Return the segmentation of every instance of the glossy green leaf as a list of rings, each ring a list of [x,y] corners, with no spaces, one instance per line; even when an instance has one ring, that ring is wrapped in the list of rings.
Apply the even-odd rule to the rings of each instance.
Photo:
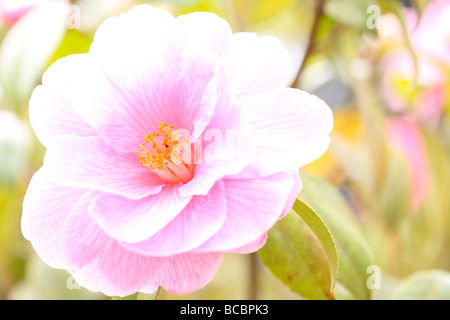
[[[399,300],[450,300],[450,273],[440,270],[427,270],[417,272],[410,276],[400,283],[397,291],[392,297],[392,299]]]
[[[302,174],[303,188],[298,198],[319,214],[330,231],[335,243],[339,259],[339,274],[337,280],[344,287],[357,299],[370,299],[370,290],[366,284],[368,276],[367,269],[369,266],[374,264],[372,252],[362,234],[358,224],[357,219],[339,190],[327,182],[317,178]]]
[[[336,280],[338,275],[338,257],[337,253],[336,246],[329,230],[319,215],[310,208],[305,204],[299,200],[296,200],[294,204],[292,209],[305,221],[315,234],[318,238],[327,254],[330,264],[331,280],[330,291],[332,292],[336,284]]]
[[[266,245],[259,252],[259,256],[264,264],[278,279],[292,290],[298,293],[307,299],[316,300],[334,299],[334,292],[329,289],[333,287],[333,281],[332,270],[327,253],[322,244],[314,232],[302,218],[292,210],[287,216],[282,219],[269,231]]]

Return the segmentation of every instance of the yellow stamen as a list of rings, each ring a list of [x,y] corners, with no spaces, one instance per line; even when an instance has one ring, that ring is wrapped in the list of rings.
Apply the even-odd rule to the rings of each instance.
[[[181,181],[185,183],[192,179],[194,166],[190,161],[183,160],[184,148],[190,148],[189,140],[183,138],[178,131],[172,131],[176,127],[159,121],[159,132],[154,132],[144,137],[145,143],[139,145],[139,150],[136,154],[139,160],[139,164],[151,170],[166,181],[175,182]]]

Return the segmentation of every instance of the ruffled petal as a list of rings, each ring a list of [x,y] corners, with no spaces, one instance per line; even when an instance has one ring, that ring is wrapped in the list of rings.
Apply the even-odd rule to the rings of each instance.
[[[88,192],[82,189],[65,187],[56,184],[50,181],[46,175],[45,168],[42,168],[35,173],[30,182],[24,200],[22,214],[21,227],[24,237],[32,243],[34,249],[43,260],[52,267],[57,268],[67,268],[66,260],[60,244],[60,240],[64,223],[70,211],[84,195]]]
[[[288,83],[290,72],[290,58],[288,53],[281,42],[277,39],[269,36],[259,37],[253,33],[237,33],[233,35],[233,69],[234,73],[233,82],[235,93],[237,97],[243,97],[251,95],[265,93],[285,88]]]
[[[156,234],[173,220],[176,216],[180,214],[193,197],[183,197],[178,193],[179,184],[168,184],[163,187],[160,193],[137,200],[132,200],[119,196],[111,194],[102,194],[96,198],[92,205],[89,209],[89,213],[102,229],[115,239],[131,243],[141,242]]]
[[[230,253],[241,254],[247,254],[255,252],[262,248],[265,244],[267,239],[267,232],[266,232],[262,235],[256,240],[248,244],[238,248],[227,251]]]
[[[59,136],[53,139],[45,155],[44,162],[48,168],[49,176],[52,180],[67,186],[91,189],[121,195],[130,199],[139,199],[149,195],[158,193],[162,188],[164,182],[152,172],[140,166],[136,154],[127,154],[121,153],[104,143],[103,139],[98,137]]]
[[[43,145],[47,146],[53,137],[66,134],[82,136],[94,136],[98,135],[97,131],[91,126],[85,122],[75,113],[68,100],[68,76],[73,69],[83,65],[86,57],[85,55],[72,55],[54,63],[43,75],[43,84],[35,88],[29,103],[29,112],[30,122],[37,136]]]
[[[248,132],[242,119],[241,110],[234,108],[213,118],[198,141],[194,145],[195,158],[196,165],[193,178],[192,180],[180,187],[180,193],[185,196],[190,195],[206,195],[214,184],[220,179],[226,176],[240,173],[251,161],[251,145],[248,139]]]
[[[221,230],[193,252],[209,252],[230,251],[247,245],[257,240],[263,234],[272,227],[282,214],[291,191],[294,185],[294,181],[289,173],[279,173],[274,175],[262,178],[246,179],[228,179],[224,180],[226,196],[227,196],[227,216],[224,224]]]
[[[160,283],[163,288],[170,293],[177,295],[183,295],[191,293],[202,288],[211,281],[221,264],[223,259],[223,253],[207,253],[201,254],[187,253],[167,258],[164,269],[160,272]]]
[[[169,256],[186,252],[202,244],[220,229],[225,221],[226,211],[226,198],[223,183],[219,180],[206,196],[194,196],[191,201],[182,212],[175,217],[171,222],[157,233],[144,241],[137,243],[121,243],[124,247],[130,250],[144,255],[153,256]]]
[[[117,241],[106,234],[87,213],[88,209],[95,197],[96,193],[90,193],[83,198],[71,212],[64,226],[62,241],[65,253],[73,276],[77,283],[91,291],[95,292],[99,291],[111,296],[125,296],[137,292],[157,279],[159,271],[164,267],[163,261],[157,258],[143,256],[124,249]]]
[[[286,88],[276,92],[252,96],[240,100],[249,123],[250,129],[250,139],[257,147],[255,165],[263,175],[267,175],[282,171],[290,170],[294,171],[318,158],[327,150],[330,140],[329,135],[333,126],[333,119],[331,109],[319,98],[297,89]]]
[[[192,50],[183,52],[181,71],[166,68],[168,61],[164,60],[156,62],[147,69],[143,67],[131,75],[113,76],[111,70],[104,69],[91,55],[84,65],[67,76],[71,76],[71,90],[69,96],[69,100],[75,111],[85,121],[95,128],[109,145],[122,152],[136,152],[139,144],[143,143],[146,135],[157,132],[161,121],[177,128],[186,130],[196,138],[208,124],[216,106],[217,96],[216,65],[213,61],[201,53]]]

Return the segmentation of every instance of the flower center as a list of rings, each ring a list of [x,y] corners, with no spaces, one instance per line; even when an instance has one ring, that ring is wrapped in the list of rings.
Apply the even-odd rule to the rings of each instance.
[[[159,131],[145,136],[145,142],[139,145],[140,150],[136,153],[139,158],[139,164],[151,170],[165,181],[174,182],[181,182],[185,183],[191,180],[193,176],[194,165],[189,161],[183,158],[185,148],[190,148],[189,140],[183,139],[183,136],[177,130],[173,130],[175,126],[160,122]]]

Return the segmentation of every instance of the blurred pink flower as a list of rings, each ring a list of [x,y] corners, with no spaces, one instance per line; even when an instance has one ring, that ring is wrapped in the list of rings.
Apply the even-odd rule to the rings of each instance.
[[[445,72],[430,60],[423,56],[417,56],[417,82],[414,84],[415,72],[415,67],[413,59],[410,53],[407,49],[402,49],[392,52],[381,61],[380,66],[382,73],[380,84],[380,89],[390,109],[395,112],[400,113],[407,112],[423,123],[432,124],[436,124],[439,120],[445,105],[445,87],[448,81]]]
[[[448,67],[450,63],[450,2],[447,0],[435,0],[429,2],[411,36],[412,46],[417,50],[421,52],[425,55],[439,63],[445,63]]]
[[[450,2],[438,0],[430,2],[419,21],[416,11],[412,9],[404,9],[405,22],[409,40],[415,55],[417,66],[417,73],[413,57],[407,47],[400,22],[394,14],[387,14],[382,17],[381,26],[379,33],[379,38],[382,45],[388,49],[382,58],[380,66],[381,84],[381,90],[389,108],[395,112],[410,112],[417,119],[427,124],[435,125],[439,120],[444,108],[446,96],[446,86],[448,82],[448,73],[450,69],[450,26],[447,22],[450,18]]]
[[[396,118],[392,118],[388,121],[386,129],[386,140],[389,146],[401,156],[406,166],[411,186],[411,207],[413,212],[417,211],[426,199],[429,191],[430,183],[430,177],[429,166],[427,158],[425,142],[420,128],[413,119],[406,117],[400,117]]]
[[[7,23],[7,24],[12,25],[16,22],[25,14],[30,10],[37,6],[50,2],[52,0],[0,0],[0,19]]]
[[[98,29],[89,53],[69,56],[54,63],[43,76],[43,84],[35,89],[30,102],[30,121],[39,139],[47,148],[43,166],[31,179],[23,204],[22,231],[42,259],[52,267],[70,270],[78,283],[92,291],[122,296],[138,292],[152,292],[160,285],[173,294],[186,294],[201,288],[211,280],[221,263],[224,252],[246,253],[258,250],[265,242],[267,230],[289,210],[302,186],[297,169],[321,156],[328,147],[333,122],[331,110],[320,99],[299,90],[286,88],[289,71],[289,56],[279,41],[272,37],[260,37],[251,33],[232,33],[228,23],[211,13],[193,13],[176,17],[148,5],[142,5],[107,21]]]

